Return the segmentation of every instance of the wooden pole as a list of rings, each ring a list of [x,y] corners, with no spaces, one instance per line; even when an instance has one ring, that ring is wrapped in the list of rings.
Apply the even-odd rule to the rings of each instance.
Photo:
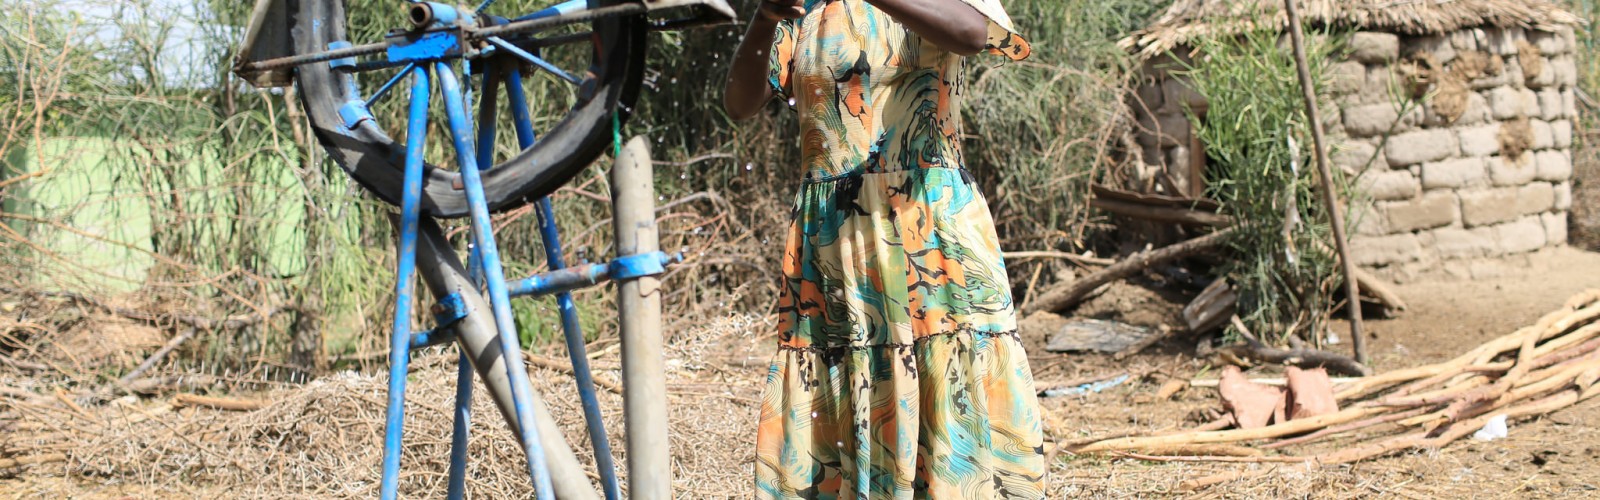
[[[635,500],[672,499],[667,398],[664,372],[660,280],[653,276],[618,281],[618,294],[627,448],[629,495]],[[647,139],[635,137],[625,145],[611,172],[617,257],[623,257],[653,253],[659,250],[658,231],[655,221],[655,194],[653,188],[653,168]]]
[[[1307,115],[1313,135],[1314,156],[1322,187],[1322,197],[1330,216],[1337,252],[1342,263],[1350,324],[1350,335],[1356,360],[1363,364],[1370,363],[1362,330],[1362,318],[1359,299],[1358,270],[1352,258],[1345,230],[1344,217],[1327,160],[1323,128],[1317,104],[1316,93],[1305,54],[1303,34],[1295,0],[1284,0],[1296,66],[1304,97]]]

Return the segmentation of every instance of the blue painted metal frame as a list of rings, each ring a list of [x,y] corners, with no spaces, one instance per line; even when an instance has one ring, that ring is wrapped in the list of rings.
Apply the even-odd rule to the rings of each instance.
[[[557,297],[565,339],[573,369],[598,470],[607,500],[620,500],[620,488],[589,365],[584,337],[574,301],[569,293],[560,293]],[[506,73],[507,95],[519,144],[524,149],[531,147],[536,141],[520,71],[513,69]],[[544,243],[547,263],[552,272],[564,271],[565,263],[558,230],[554,220],[549,198],[541,198],[538,203],[541,238]]]
[[[661,252],[622,257],[610,263],[586,264],[544,273],[525,278],[508,284],[508,289],[513,297],[530,296],[542,296],[567,293],[606,282],[661,274],[665,272],[665,266],[682,260],[682,255],[671,255]]]
[[[563,80],[576,85],[581,84],[582,80],[568,73],[538,56],[528,52],[498,37],[490,37],[485,40],[498,48],[518,57]]]
[[[454,421],[453,425],[447,498],[451,500],[459,500],[464,498],[465,479],[473,386],[473,369],[466,349],[459,349],[458,372],[455,400]]]
[[[417,35],[400,35],[398,41],[386,49],[386,55],[389,63],[412,62],[423,63],[436,61],[461,54],[462,49],[461,36],[460,32],[452,30],[427,32]]]
[[[512,388],[513,404],[519,425],[521,444],[526,453],[529,472],[534,479],[537,497],[541,500],[553,500],[551,482],[531,403],[524,398],[533,392],[520,355],[512,354],[521,352],[510,307],[503,269],[493,234],[491,220],[473,145],[473,126],[468,119],[461,86],[447,62],[434,62],[445,103],[449,124],[471,213],[473,239],[477,244],[482,272],[499,336],[505,365]]]
[[[463,89],[450,65],[442,60],[462,54],[460,31],[444,30],[409,35],[388,48],[389,63],[407,66],[369,98],[352,100],[339,110],[348,128],[373,119],[368,107],[408,75],[413,81],[407,128],[406,167],[400,221],[396,292],[397,305],[391,340],[389,393],[385,432],[381,497],[387,500],[397,496],[404,413],[404,394],[411,350],[440,345],[456,340],[452,325],[469,314],[459,293],[442,297],[432,311],[437,327],[412,334],[410,324],[419,222],[424,149],[432,77],[436,76],[471,212],[471,241],[468,272],[480,291],[487,291],[511,388],[518,437],[526,453],[528,470],[540,500],[553,499],[551,480],[529,396],[533,393],[524,364],[508,301],[513,296],[555,294],[601,480],[608,500],[621,500],[620,487],[603,422],[577,310],[570,291],[611,280],[660,274],[674,258],[660,252],[621,257],[610,263],[566,267],[550,200],[540,199],[536,208],[550,272],[507,284],[495,241],[480,172],[491,167],[496,132],[493,99],[500,84],[504,82],[519,145],[525,150],[536,141],[519,70],[485,72],[483,87],[485,94],[475,140],[467,111],[470,89]],[[464,493],[474,373],[466,350],[460,351],[447,498],[460,499]],[[535,56],[499,39],[489,39],[490,43],[571,82],[577,79]],[[588,0],[573,0],[529,16],[533,18],[559,15],[580,6],[587,7]],[[434,3],[435,14],[454,15],[454,9]],[[337,67],[350,67],[354,60],[337,60],[329,63]],[[349,95],[360,96],[351,79]]]
[[[429,77],[426,68],[412,68],[412,94],[409,109],[405,176],[400,223],[400,240],[397,251],[396,311],[392,331],[389,382],[383,460],[383,472],[380,489],[381,498],[388,500],[397,498],[401,442],[403,433],[404,395],[410,352],[410,306],[412,300],[420,207],[425,139],[430,91]]]
[[[455,406],[455,421],[452,432],[452,443],[448,479],[447,500],[459,500],[464,498],[465,478],[469,440],[473,374],[466,351],[462,350],[458,365],[457,388]],[[483,99],[488,98],[491,104],[500,81],[492,71],[486,73],[483,82],[483,94],[480,98],[480,114],[477,147],[477,166],[480,171],[492,168],[496,132],[494,107],[484,103]],[[481,273],[477,272],[481,263],[475,245],[469,255],[469,277],[476,286],[482,287]],[[464,64],[465,78],[471,79],[470,61]]]
[[[589,8],[589,0],[571,0],[513,19],[513,21],[523,21],[551,17],[573,13]]]
[[[431,310],[436,327],[445,328],[466,317],[470,312],[461,295],[457,292],[448,295],[440,299]]]
[[[657,275],[665,273],[665,265],[673,261],[673,258],[662,252],[658,251],[650,253],[618,257],[608,265],[610,278],[614,280],[625,280]]]
[[[446,327],[442,327],[423,331],[411,335],[409,343],[409,349],[414,350],[418,350],[446,344],[456,340],[457,334],[453,329]]]

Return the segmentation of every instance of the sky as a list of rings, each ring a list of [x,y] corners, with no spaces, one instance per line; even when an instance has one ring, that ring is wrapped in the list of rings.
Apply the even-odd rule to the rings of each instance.
[[[196,22],[206,4],[205,0],[189,1],[177,0],[81,0],[53,2],[52,7],[62,12],[80,16],[84,26],[90,30],[89,39],[109,45],[127,47],[130,42],[128,35],[145,34],[152,37],[163,27],[168,28],[155,67],[171,88],[203,88],[215,84],[215,68],[211,58],[218,50],[234,48],[218,45],[230,45],[237,36],[224,40],[218,40],[204,32]],[[217,29],[238,30],[234,28],[207,27],[213,30]]]

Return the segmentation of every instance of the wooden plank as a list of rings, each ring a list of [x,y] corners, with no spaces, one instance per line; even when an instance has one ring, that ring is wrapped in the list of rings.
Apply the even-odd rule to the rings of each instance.
[[[1235,313],[1237,296],[1224,279],[1216,279],[1212,284],[1207,286],[1196,298],[1183,308],[1182,316],[1191,334],[1209,331],[1223,324]]]
[[[1111,199],[1149,205],[1186,208],[1214,213],[1220,209],[1220,203],[1206,198],[1173,196],[1151,193],[1142,193],[1114,188],[1100,184],[1092,184],[1091,189],[1093,196],[1098,199]]]
[[[1137,202],[1096,198],[1091,201],[1091,206],[1116,214],[1140,219],[1198,226],[1223,227],[1231,224],[1231,218],[1216,213],[1184,208],[1141,204]]]
[[[1120,352],[1150,337],[1160,335],[1153,329],[1118,322],[1092,319],[1076,319],[1064,325],[1050,337],[1045,350],[1051,352],[1086,352],[1091,351],[1109,353]]]

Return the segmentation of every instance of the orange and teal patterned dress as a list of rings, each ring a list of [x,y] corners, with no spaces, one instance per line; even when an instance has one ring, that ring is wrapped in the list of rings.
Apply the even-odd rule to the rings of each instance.
[[[795,203],[783,259],[780,344],[767,378],[757,437],[756,494],[758,498],[855,499],[1041,499],[1045,469],[1039,409],[1028,360],[1016,333],[1016,320],[1006,271],[987,203],[963,165],[960,143],[963,58],[924,40],[864,0],[806,0],[806,16],[779,25],[769,77],[776,93],[799,113],[805,177]],[[997,0],[962,0],[990,19],[989,51],[1017,60],[1030,52]]]

